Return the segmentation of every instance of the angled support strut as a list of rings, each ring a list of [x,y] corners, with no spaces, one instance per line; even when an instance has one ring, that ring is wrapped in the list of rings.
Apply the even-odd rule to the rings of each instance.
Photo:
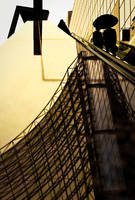
[[[27,21],[33,21],[33,31],[34,49],[34,55],[41,55],[42,36],[42,20],[47,20],[49,15],[49,11],[47,10],[43,10],[42,7],[42,0],[33,0],[34,2],[33,1],[34,8],[24,7],[20,6],[16,6],[15,12],[13,18],[9,32],[8,37],[9,38],[15,31],[17,24],[19,16],[19,14],[20,14],[22,18],[24,23]]]

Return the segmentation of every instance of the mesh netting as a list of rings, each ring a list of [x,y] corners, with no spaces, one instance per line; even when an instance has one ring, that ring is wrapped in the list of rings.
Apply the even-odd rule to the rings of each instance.
[[[17,143],[13,140],[14,145],[5,152],[2,153],[0,157],[0,199],[11,200],[31,199],[35,200],[42,199],[80,199],[94,198],[93,187],[88,152],[86,136],[86,128],[83,117],[84,113],[83,105],[87,103],[88,100],[83,65],[79,62],[72,71],[59,97],[47,113],[35,127],[31,130]],[[83,94],[86,98],[81,98]],[[67,73],[69,74],[69,69]]]
[[[119,73],[111,66],[102,61],[97,57],[83,49],[75,64],[70,66],[62,82],[47,106],[43,110],[39,115],[23,132],[7,145],[1,149],[0,164],[0,199],[5,200],[19,200],[24,199],[41,200],[45,199],[49,200],[58,199],[68,200],[98,199],[124,199],[128,197],[134,200],[135,180],[134,168],[135,152],[134,148],[135,142],[135,88],[133,84]]]

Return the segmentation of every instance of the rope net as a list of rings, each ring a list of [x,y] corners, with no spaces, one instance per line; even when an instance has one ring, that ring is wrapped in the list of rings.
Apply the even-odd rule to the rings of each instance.
[[[88,99],[87,94],[84,65],[78,61],[75,66],[71,65],[66,74],[68,79],[63,88],[62,83],[61,83],[57,91],[62,91],[47,113],[44,109],[38,118],[42,117],[39,122],[34,121],[25,131],[27,130],[27,134],[20,135],[16,138],[17,142],[14,140],[7,146],[5,148],[0,156],[0,200],[8,200],[34,199],[32,200],[46,199],[50,200],[57,199],[94,199],[93,184],[91,174],[86,136],[86,126],[84,120],[84,113],[83,104],[87,104]],[[50,103],[52,105],[56,92]],[[83,98],[84,94],[86,98]],[[34,128],[32,128],[34,123]]]
[[[45,199],[50,200],[62,200],[105,199],[111,200],[114,199],[134,199],[135,181],[134,166],[135,154],[134,148],[135,142],[135,89],[134,85],[117,71],[91,53],[87,51],[79,45],[80,50],[78,58],[74,61],[68,69],[60,85],[50,101],[47,105],[32,123],[19,135],[11,142],[1,149],[0,162],[0,199],[5,200],[41,200]]]

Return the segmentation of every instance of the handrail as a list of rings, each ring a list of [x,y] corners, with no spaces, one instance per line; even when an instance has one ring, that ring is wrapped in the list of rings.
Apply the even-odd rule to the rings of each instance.
[[[135,66],[127,63],[120,59],[108,53],[94,45],[82,38],[74,33],[71,34],[72,38],[73,38],[89,51],[95,55],[110,66],[117,71],[123,76],[126,78],[135,85]]]
[[[132,45],[128,43],[123,43],[125,42],[121,41],[119,43],[125,46],[130,48],[134,48],[135,50],[135,46]]]

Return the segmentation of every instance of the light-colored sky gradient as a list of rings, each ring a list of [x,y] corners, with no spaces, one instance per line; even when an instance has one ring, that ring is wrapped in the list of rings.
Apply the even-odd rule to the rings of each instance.
[[[0,44],[1,44],[6,40],[9,30],[13,16],[15,9],[16,5],[31,7],[33,7],[33,0],[0,0]],[[73,7],[74,0],[43,0],[43,9],[46,9],[50,11],[49,17],[49,21],[50,21],[57,25],[59,23],[60,19],[64,19],[64,21],[66,21],[67,13],[70,9],[71,11]],[[22,21],[20,17],[19,19],[18,28],[22,23]]]

